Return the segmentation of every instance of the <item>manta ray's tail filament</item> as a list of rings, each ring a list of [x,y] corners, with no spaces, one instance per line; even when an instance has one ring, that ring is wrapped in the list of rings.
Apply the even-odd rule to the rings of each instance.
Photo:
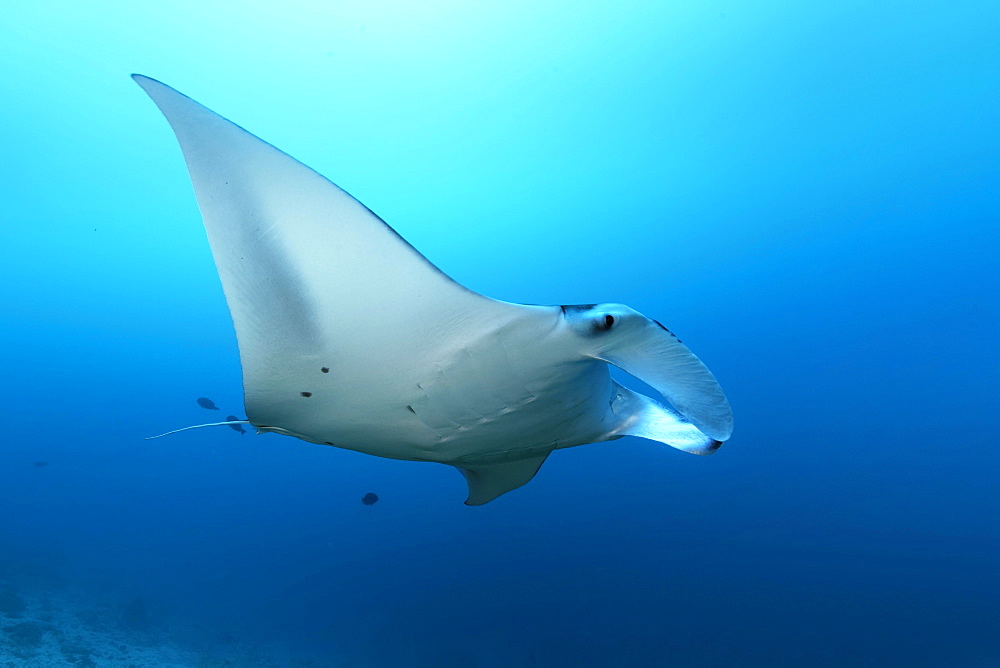
[[[197,425],[189,426],[163,433],[155,436],[145,437],[144,440],[150,440],[177,433],[182,431],[204,427],[225,426],[250,424],[249,420],[235,420],[233,421],[227,421]]]

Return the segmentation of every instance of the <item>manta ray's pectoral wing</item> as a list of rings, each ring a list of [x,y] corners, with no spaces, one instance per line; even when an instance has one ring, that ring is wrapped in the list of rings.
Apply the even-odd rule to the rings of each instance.
[[[255,426],[282,427],[297,433],[315,432],[317,423],[356,420],[362,423],[381,423],[387,410],[404,411],[404,404],[385,406],[385,388],[408,373],[418,380],[422,364],[451,337],[489,329],[520,307],[489,299],[464,288],[439,270],[364,205],[315,171],[172,88],[145,76],[133,76],[168,119],[182,149],[236,330],[242,365],[247,416]]]
[[[464,504],[469,505],[483,505],[504,494],[528,483],[536,474],[547,457],[547,453],[540,456],[527,459],[481,465],[466,465],[456,466],[466,479],[470,494]]]

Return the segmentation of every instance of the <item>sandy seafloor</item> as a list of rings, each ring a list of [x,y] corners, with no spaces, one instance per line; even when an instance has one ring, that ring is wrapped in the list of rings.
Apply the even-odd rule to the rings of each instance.
[[[224,633],[187,625],[181,620],[162,620],[156,608],[140,597],[128,600],[114,594],[65,587],[57,583],[20,582],[16,583],[0,581],[0,668],[22,668],[26,666],[130,667],[137,668],[276,666],[337,666],[329,657],[319,660],[277,647],[245,643]]]

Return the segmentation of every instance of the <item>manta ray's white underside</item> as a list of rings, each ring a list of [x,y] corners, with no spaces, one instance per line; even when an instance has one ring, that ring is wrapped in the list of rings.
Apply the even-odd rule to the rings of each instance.
[[[732,416],[724,394],[706,367],[663,326],[619,304],[572,307],[519,305],[497,301],[468,290],[446,276],[362,204],[322,176],[220,116],[156,80],[133,75],[169,120],[185,157],[238,338],[248,421],[258,429],[390,458],[438,462],[457,466],[469,481],[469,504],[482,504],[529,481],[551,450],[637,434],[697,454],[711,453],[731,434]],[[609,362],[656,387],[676,411],[611,381]]]

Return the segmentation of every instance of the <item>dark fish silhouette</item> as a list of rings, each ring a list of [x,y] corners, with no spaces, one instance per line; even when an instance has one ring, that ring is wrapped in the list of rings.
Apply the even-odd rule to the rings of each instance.
[[[204,397],[200,397],[196,400],[198,405],[206,409],[211,410],[220,410],[214,403],[213,401]]]
[[[369,506],[373,505],[380,499],[375,493],[371,493],[371,492],[364,495],[361,500],[364,505]]]
[[[241,424],[232,424],[228,426],[232,429],[238,432],[242,435],[246,433],[246,431]],[[226,416],[226,421],[236,421],[241,419],[233,415]]]
[[[37,461],[33,463],[33,466],[39,468],[44,467],[49,465],[49,462],[45,461]]]

